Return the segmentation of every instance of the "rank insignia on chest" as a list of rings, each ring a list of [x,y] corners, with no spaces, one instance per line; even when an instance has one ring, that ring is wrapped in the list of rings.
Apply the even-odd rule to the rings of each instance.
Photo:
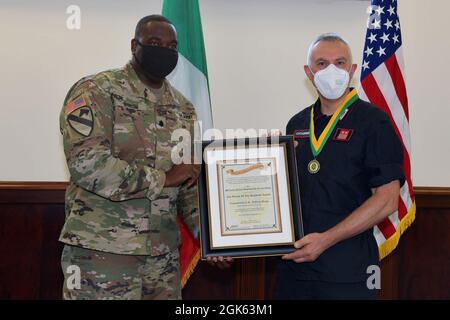
[[[91,108],[88,106],[83,106],[74,110],[67,116],[67,120],[72,129],[78,133],[86,137],[90,135],[93,129],[93,114]]]
[[[353,134],[354,130],[352,129],[337,128],[336,131],[335,136],[334,134],[333,140],[337,141],[348,142],[351,138]]]
[[[295,130],[294,133],[294,139],[297,140],[305,139],[309,139],[309,129],[305,129],[301,130]]]
[[[158,117],[157,120],[157,127],[160,128],[164,128],[166,125],[166,119],[162,117]]]

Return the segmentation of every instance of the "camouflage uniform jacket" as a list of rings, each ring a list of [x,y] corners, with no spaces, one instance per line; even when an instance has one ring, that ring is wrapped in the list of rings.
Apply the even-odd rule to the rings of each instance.
[[[159,100],[139,79],[130,62],[124,68],[106,71],[82,79],[73,86],[66,97],[60,116],[60,125],[63,136],[64,149],[71,178],[66,194],[65,210],[66,218],[59,240],[67,244],[111,253],[155,256],[177,249],[179,242],[179,231],[176,220],[177,210],[181,210],[186,224],[195,235],[198,230],[198,207],[197,186],[192,187],[164,188],[165,174],[173,165],[171,158],[172,149],[178,142],[171,139],[172,131],[183,127],[192,133],[196,119],[195,110],[189,101],[166,81],[164,90]]]

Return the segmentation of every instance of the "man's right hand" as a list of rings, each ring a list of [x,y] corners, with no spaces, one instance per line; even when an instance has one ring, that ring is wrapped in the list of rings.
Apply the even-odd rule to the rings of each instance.
[[[181,164],[177,165],[174,165],[170,170],[166,172],[166,179],[164,187],[177,187],[181,185],[186,182],[187,183],[187,187],[191,187],[197,180],[200,173],[201,167],[199,164]]]
[[[206,259],[209,264],[213,266],[216,266],[220,269],[226,269],[230,267],[232,262],[233,262],[233,258],[229,257],[226,257],[220,256],[218,257],[207,257],[207,259]]]

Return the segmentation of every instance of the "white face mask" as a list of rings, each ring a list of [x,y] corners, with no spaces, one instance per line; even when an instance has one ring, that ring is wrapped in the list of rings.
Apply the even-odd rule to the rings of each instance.
[[[314,77],[314,83],[316,87],[323,96],[328,99],[333,100],[340,98],[348,87],[349,83],[349,73],[345,70],[338,68],[333,64],[330,64],[328,67],[315,73],[313,73]]]

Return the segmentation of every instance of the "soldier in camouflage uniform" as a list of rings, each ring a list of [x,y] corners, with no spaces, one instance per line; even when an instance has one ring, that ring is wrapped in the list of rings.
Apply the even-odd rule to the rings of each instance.
[[[172,133],[177,129],[187,129],[191,134],[192,141],[196,117],[195,110],[191,103],[164,78],[175,67],[177,60],[175,28],[166,18],[156,15],[145,17],[138,23],[132,45],[133,58],[124,68],[107,71],[81,79],[71,89],[66,97],[60,118],[65,153],[71,178],[66,194],[66,220],[59,239],[66,244],[62,256],[62,268],[66,278],[62,296],[66,299],[181,299],[181,283],[178,258],[179,234],[176,211],[181,210],[185,223],[195,236],[198,232],[198,202],[196,181],[200,170],[198,164],[174,164],[171,156],[173,148],[180,142],[172,140]],[[71,274],[66,272],[70,265],[77,265],[81,271],[81,288],[69,288],[66,283]]]

